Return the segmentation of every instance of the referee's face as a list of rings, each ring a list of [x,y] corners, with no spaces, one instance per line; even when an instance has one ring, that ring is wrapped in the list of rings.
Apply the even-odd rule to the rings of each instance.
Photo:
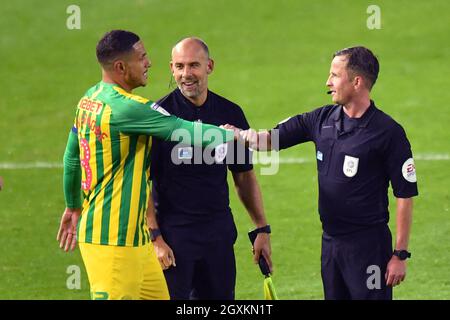
[[[172,60],[170,65],[173,75],[178,87],[184,96],[190,100],[194,105],[201,106],[205,101],[207,96],[208,78],[209,73],[211,73],[213,68],[213,61],[208,56],[206,52],[198,42],[190,38],[179,43],[172,51]]]
[[[344,56],[336,56],[332,61],[329,76],[326,84],[329,88],[331,92],[333,102],[341,105],[345,105],[351,101],[355,93],[355,89],[353,84],[353,80],[350,76],[348,71],[346,67],[347,63],[347,58]]]

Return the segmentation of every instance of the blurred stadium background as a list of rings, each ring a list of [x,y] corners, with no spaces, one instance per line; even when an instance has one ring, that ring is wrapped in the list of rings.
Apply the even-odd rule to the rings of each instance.
[[[352,1],[249,0],[245,1],[118,0],[110,1],[64,0],[36,1],[15,0],[4,2],[0,8],[0,60],[3,65],[0,78],[0,175],[5,181],[0,196],[0,299],[89,299],[88,282],[78,250],[70,255],[61,252],[55,239],[64,204],[62,190],[62,156],[77,102],[86,89],[99,80],[101,75],[95,57],[95,44],[105,32],[114,28],[129,29],[141,35],[152,60],[149,85],[135,92],[155,100],[170,91],[168,62],[172,45],[183,36],[194,35],[203,38],[209,46],[217,67],[210,78],[210,88],[242,106],[252,127],[269,128],[287,117],[329,103],[325,84],[333,51],[360,44],[371,48],[379,58],[382,70],[372,95],[379,107],[400,122],[406,130],[416,156],[420,196],[415,200],[414,221],[410,244],[412,258],[408,263],[407,281],[394,290],[394,299],[450,299],[450,203],[449,192],[450,170],[450,77],[450,2],[444,0]],[[273,229],[272,244],[275,272],[273,280],[281,299],[323,299],[320,272],[320,226],[317,210],[317,182],[312,143],[279,153],[282,158],[295,158],[297,163],[281,163],[277,175],[260,175],[261,164],[256,167],[263,193],[266,212]],[[231,187],[232,207],[239,232],[236,248],[238,273],[236,295],[238,299],[263,299],[262,277],[252,260],[247,233],[253,226]],[[81,266],[81,290],[70,290],[66,287],[67,269],[71,264]],[[69,30],[66,25],[68,5],[78,5],[81,10],[81,30]],[[367,26],[368,5],[378,5],[381,11],[381,29],[370,30]],[[391,195],[391,217],[395,217],[394,202]],[[391,219],[391,226],[395,231],[395,219]]]

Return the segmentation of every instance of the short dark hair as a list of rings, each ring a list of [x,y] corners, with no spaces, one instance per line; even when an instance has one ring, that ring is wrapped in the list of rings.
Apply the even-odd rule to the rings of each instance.
[[[362,46],[355,46],[357,47],[345,48],[334,53],[333,58],[337,56],[346,56],[348,60],[347,65],[347,69],[355,73],[364,77],[367,81],[369,91],[373,86],[377,79],[379,71],[379,63],[376,57],[369,49]]]
[[[139,36],[132,32],[123,30],[113,30],[108,32],[101,38],[96,47],[96,53],[97,59],[101,65],[105,65],[111,63],[116,58],[120,55],[127,52],[132,50],[134,44],[140,40]]]

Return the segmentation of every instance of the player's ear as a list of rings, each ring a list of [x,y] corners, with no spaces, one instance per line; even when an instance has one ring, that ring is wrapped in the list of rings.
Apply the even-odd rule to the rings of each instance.
[[[213,71],[214,67],[214,60],[212,59],[208,59],[207,70],[207,74],[209,74]]]
[[[115,62],[114,60],[113,67],[114,71],[118,72],[120,74],[124,74],[126,69],[126,66],[123,60],[116,60]]]
[[[353,80],[353,84],[355,88],[356,89],[361,88],[364,84],[363,80],[361,76],[355,76]]]
[[[173,76],[174,73],[174,69],[173,71],[174,66],[172,61],[170,61],[169,65],[171,73],[172,73]]]

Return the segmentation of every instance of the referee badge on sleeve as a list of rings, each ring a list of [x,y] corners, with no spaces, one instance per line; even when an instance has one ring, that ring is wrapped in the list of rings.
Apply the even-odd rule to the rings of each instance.
[[[358,170],[358,168],[359,158],[352,157],[347,155],[345,155],[345,157],[343,167],[343,173],[348,177],[354,177],[356,174]]]
[[[417,182],[415,166],[413,158],[408,158],[404,163],[402,167],[402,174],[403,176],[408,182],[413,183]]]

